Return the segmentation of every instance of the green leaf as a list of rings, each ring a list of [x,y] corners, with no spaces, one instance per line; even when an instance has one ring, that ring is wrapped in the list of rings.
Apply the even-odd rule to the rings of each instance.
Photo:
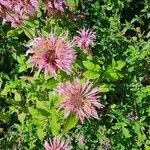
[[[37,20],[29,20],[31,21],[27,20],[25,22],[24,20],[24,25],[28,28],[33,28],[34,29],[39,27],[39,21]]]
[[[110,75],[114,80],[118,80],[118,77],[117,73],[110,73]]]
[[[103,85],[101,86],[100,87],[100,92],[105,93],[105,92],[109,92],[111,90],[106,86],[108,85]]]
[[[18,102],[21,101],[21,95],[17,92],[13,93],[15,94],[14,99],[14,100]]]
[[[7,93],[10,91],[6,88],[4,88],[1,92],[2,97],[3,96],[7,96]]]
[[[30,114],[33,116],[38,116],[39,114],[37,110],[31,107],[28,108]]]
[[[50,126],[53,137],[54,136],[58,135],[58,134],[60,130],[60,123],[58,121],[58,117],[53,111],[52,116],[52,118],[50,122]]]
[[[112,67],[115,67],[116,65],[116,63],[114,59],[112,59]]]
[[[43,140],[46,134],[43,129],[39,128],[38,128],[36,132],[37,132],[37,135],[40,140]]]
[[[149,146],[145,144],[145,150],[150,150],[150,146]]]
[[[85,66],[88,70],[92,70],[96,67],[95,66],[92,62],[88,61],[83,61],[83,62],[84,68]]]
[[[54,79],[50,79],[50,80],[44,82],[44,84],[42,86],[47,89],[51,89],[51,90],[55,88],[58,82]]]
[[[79,0],[66,0],[68,5],[69,5],[70,10],[73,11],[74,11],[76,7],[74,6],[78,5]]]
[[[117,61],[117,67],[116,65],[115,69],[121,71],[121,70],[126,64],[126,62],[124,61],[119,60],[121,61]]]
[[[24,113],[22,113],[18,115],[18,120],[22,123],[23,123],[26,117],[26,114]]]
[[[74,127],[75,127],[78,122],[78,120],[74,115],[70,114],[67,118],[66,123],[64,125],[64,131],[68,131]]]
[[[24,27],[23,30],[26,36],[30,39],[34,38],[35,36],[35,29],[32,28],[28,28]]]
[[[97,64],[93,70],[94,71],[99,72],[101,69],[102,68],[98,65]]]
[[[9,122],[10,118],[9,114],[4,113],[0,112],[0,120],[4,122]]]
[[[40,109],[47,110],[47,109],[43,101],[36,101],[36,107]]]
[[[144,142],[146,138],[145,134],[139,134],[138,137],[138,141],[142,143]]]
[[[18,29],[13,29],[8,31],[7,33],[7,37],[14,37],[19,35],[24,31],[20,28],[16,28]]]
[[[122,130],[123,133],[126,138],[132,137],[131,136],[131,134],[130,134],[128,129],[123,127]]]
[[[19,67],[19,73],[25,71],[27,69],[27,65],[25,64],[21,65]]]
[[[89,79],[95,79],[99,78],[100,74],[98,72],[90,71],[92,70],[88,70],[84,72],[83,75],[85,77]]]

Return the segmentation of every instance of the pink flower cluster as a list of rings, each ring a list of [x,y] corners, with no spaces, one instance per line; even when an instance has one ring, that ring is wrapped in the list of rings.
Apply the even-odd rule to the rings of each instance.
[[[11,22],[12,27],[16,27],[20,25],[23,21],[29,19],[30,16],[34,16],[36,11],[38,10],[39,4],[39,0],[0,0],[0,15],[4,20],[4,22],[9,21],[7,22]]]
[[[57,15],[57,16],[61,14],[61,13],[65,11],[65,8],[66,10],[68,6],[66,2],[64,1],[66,0],[46,0],[46,9],[49,16],[52,15]]]
[[[51,139],[49,144],[47,141],[46,141],[44,145],[45,149],[46,150],[71,150],[70,141],[68,140],[65,141],[60,139],[60,137],[54,137],[52,141]]]
[[[98,95],[99,90],[96,86],[96,88],[92,88],[92,83],[91,83],[88,81],[81,85],[77,79],[72,83],[69,82],[69,81],[63,84],[59,84],[58,87],[58,94],[62,96],[64,96],[63,97],[60,108],[64,108],[65,110],[65,115],[67,116],[71,113],[73,113],[78,118],[79,118],[82,123],[84,122],[85,118],[88,118],[93,117],[97,119],[98,119],[98,115],[96,109],[97,108],[101,108],[104,106],[99,102],[98,98],[97,93]]]
[[[91,31],[93,30],[82,28],[84,29],[79,30],[81,31],[76,31],[80,34],[74,38],[76,43],[79,48],[83,49],[83,51],[88,52],[90,51],[90,48],[94,46],[94,42],[96,38],[95,32]]]
[[[58,74],[59,70],[62,70],[69,74],[72,72],[72,65],[74,62],[76,57],[75,52],[73,48],[73,43],[67,41],[67,36],[57,36],[53,34],[50,34],[48,37],[44,37],[42,36],[34,39],[32,43],[30,44],[30,48],[27,52],[27,54],[33,54],[31,58],[29,58],[28,63],[29,63],[38,68],[38,72],[40,73],[43,68],[45,71],[45,78],[46,78],[48,74],[49,74],[55,77]]]

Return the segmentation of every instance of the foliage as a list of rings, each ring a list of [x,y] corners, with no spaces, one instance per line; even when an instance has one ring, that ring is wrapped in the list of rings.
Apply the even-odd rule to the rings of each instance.
[[[147,0],[116,0],[92,0],[88,1],[80,0],[66,0],[69,6],[67,10],[59,16],[47,16],[45,11],[43,1],[41,1],[40,8],[35,17],[31,17],[30,19],[25,21],[18,28],[12,28],[9,22],[0,25],[0,29],[1,33],[0,38],[0,93],[0,149],[24,149],[29,150],[40,149],[44,149],[44,141],[52,137],[59,135],[63,137],[70,138],[74,150],[80,149],[91,150],[101,150],[107,148],[113,150],[150,150],[150,131],[149,127],[150,113],[150,108],[149,104],[150,94],[150,31],[149,27],[150,17],[150,2]],[[93,29],[96,34],[96,39],[94,47],[92,47],[90,53],[85,53],[81,48],[75,47],[77,57],[73,67],[73,71],[70,76],[61,70],[56,78],[49,76],[45,79],[42,71],[37,77],[37,69],[32,67],[27,62],[29,56],[26,56],[27,47],[35,37],[42,35],[47,36],[53,31],[57,36],[67,32],[70,39],[77,35],[76,31],[79,31],[82,27]],[[59,104],[61,101],[61,96],[56,95],[57,84],[67,81],[73,81],[76,77],[79,78],[81,83],[89,79],[93,84],[99,88],[101,103],[105,106],[101,109],[97,110],[99,119],[88,119],[82,124],[72,113],[68,116],[64,116],[64,110],[59,108]],[[132,112],[135,116],[133,120],[129,116]],[[80,140],[78,135],[82,135],[84,139]]]

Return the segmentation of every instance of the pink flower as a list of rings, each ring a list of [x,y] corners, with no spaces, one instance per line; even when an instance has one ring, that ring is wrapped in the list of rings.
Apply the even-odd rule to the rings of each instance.
[[[66,2],[64,1],[66,0],[46,0],[46,9],[48,13],[48,15],[60,15],[60,13],[64,12],[67,7],[68,7]]]
[[[60,108],[64,108],[66,116],[68,116],[70,112],[71,113],[75,114],[77,118],[79,118],[82,123],[83,123],[84,119],[87,118],[93,117],[98,119],[98,115],[96,109],[96,108],[100,108],[104,106],[102,105],[101,105],[98,99],[98,97],[97,95],[99,90],[96,86],[96,88],[92,88],[92,83],[91,83],[88,81],[83,84],[80,84],[78,80],[76,80],[72,83],[69,82],[69,81],[64,84],[59,84],[58,87],[58,94],[62,96],[63,96],[63,100],[62,100]]]
[[[39,0],[6,0],[8,1],[4,0],[0,0],[0,16],[3,17],[4,21],[11,22],[12,27],[16,27],[20,25],[23,21],[29,19],[30,16],[34,16],[37,10],[38,10],[39,4]]]
[[[46,141],[44,145],[45,149],[46,150],[71,150],[70,141],[68,140],[66,141],[62,140],[58,137],[54,137],[52,141],[51,139],[49,144],[47,141]]]
[[[79,30],[81,31],[76,31],[80,34],[79,35],[75,37],[75,41],[78,47],[85,50],[89,50],[93,45],[94,47],[94,41],[96,38],[95,31],[94,33],[91,29],[91,31],[88,29],[82,28],[84,29]]]
[[[59,70],[62,70],[69,74],[72,72],[72,65],[74,62],[76,57],[75,52],[73,48],[73,43],[66,40],[67,36],[59,36],[59,37],[53,34],[51,34],[47,37],[39,37],[34,39],[30,46],[30,48],[27,52],[27,54],[33,54],[31,58],[27,62],[38,68],[38,70],[39,74],[41,70],[44,69],[45,71],[45,78],[46,78],[48,74],[49,74],[55,77],[58,74]]]

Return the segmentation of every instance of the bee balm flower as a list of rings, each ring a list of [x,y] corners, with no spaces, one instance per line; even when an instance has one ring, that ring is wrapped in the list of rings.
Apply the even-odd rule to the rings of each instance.
[[[78,47],[84,50],[90,51],[89,50],[93,45],[94,47],[94,41],[96,38],[96,37],[95,33],[91,30],[91,31],[88,29],[83,28],[83,30],[82,28],[79,32],[78,30],[79,35],[75,37],[75,41]]]
[[[46,9],[48,13],[48,15],[53,15],[53,14],[57,15],[58,13],[58,15],[63,12],[64,12],[67,7],[68,7],[66,2],[64,1],[66,0],[46,0]]]
[[[0,0],[0,15],[4,20],[5,21],[11,22],[12,27],[16,27],[20,25],[23,21],[29,19],[30,16],[34,16],[36,11],[38,10],[39,4],[39,0],[6,0],[8,1],[4,0]]]
[[[100,108],[104,106],[99,102],[97,94],[98,94],[99,89],[96,87],[97,88],[92,88],[92,83],[91,83],[88,81],[83,84],[80,84],[78,80],[76,80],[72,83],[69,82],[69,81],[64,84],[59,84],[58,87],[58,94],[62,96],[63,98],[61,104],[61,108],[64,108],[65,110],[65,114],[73,113],[77,118],[79,118],[82,123],[83,123],[84,119],[87,118],[93,117],[98,119],[98,115],[96,109],[96,108]]]
[[[27,54],[32,54],[32,56],[33,57],[29,58],[28,63],[38,68],[38,70],[39,74],[41,70],[44,69],[45,71],[45,77],[49,74],[55,77],[58,74],[59,70],[62,70],[69,74],[71,73],[72,69],[72,65],[74,62],[76,57],[75,52],[73,48],[73,43],[66,40],[66,36],[57,36],[53,34],[51,34],[47,37],[39,37],[34,39],[30,46],[30,48],[27,52]]]
[[[45,149],[46,150],[71,150],[70,141],[68,140],[66,141],[62,140],[58,137],[54,137],[53,140],[50,140],[50,144],[46,141],[44,145]]]

